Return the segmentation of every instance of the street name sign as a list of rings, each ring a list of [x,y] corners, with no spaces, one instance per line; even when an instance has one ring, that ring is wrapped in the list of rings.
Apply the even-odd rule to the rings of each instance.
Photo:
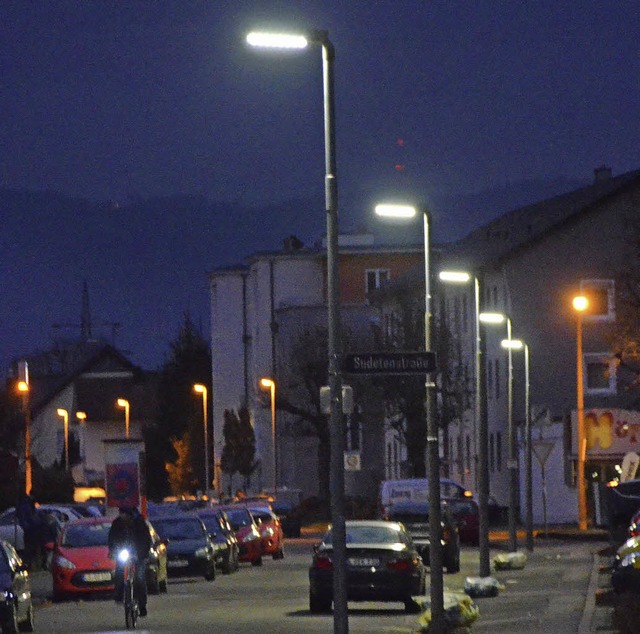
[[[344,355],[344,373],[363,375],[369,374],[376,375],[399,375],[422,374],[433,372],[436,368],[436,354],[430,351],[422,352],[415,352],[384,352],[352,353]]]

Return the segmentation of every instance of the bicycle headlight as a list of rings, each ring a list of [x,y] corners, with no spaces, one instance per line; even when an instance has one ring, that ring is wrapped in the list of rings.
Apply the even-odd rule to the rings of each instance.
[[[129,550],[125,548],[119,551],[117,556],[119,561],[123,563],[126,563],[130,558],[130,554]]]

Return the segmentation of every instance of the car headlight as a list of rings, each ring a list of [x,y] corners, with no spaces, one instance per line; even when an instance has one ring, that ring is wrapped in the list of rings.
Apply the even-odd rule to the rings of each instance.
[[[58,555],[55,557],[54,564],[62,568],[69,569],[75,569],[76,565],[71,561],[61,555]]]
[[[208,552],[209,552],[207,547],[203,547],[198,549],[195,551],[195,556],[199,558],[205,558],[208,556]]]
[[[256,541],[254,540],[260,539],[260,537],[258,533],[254,531],[252,531],[246,535],[243,540],[245,542]]]
[[[2,601],[7,602],[13,601],[14,597],[13,593],[9,590],[6,590],[2,591]]]
[[[265,537],[271,537],[274,535],[275,531],[270,527],[268,527],[262,531],[262,536]]]

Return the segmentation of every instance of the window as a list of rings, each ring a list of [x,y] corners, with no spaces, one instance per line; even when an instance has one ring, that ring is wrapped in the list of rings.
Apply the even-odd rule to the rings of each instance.
[[[606,353],[600,354],[590,354],[583,355],[585,382],[585,392],[592,394],[615,394],[616,390],[616,371],[615,362]]]
[[[584,316],[584,320],[595,321],[615,321],[615,288],[613,280],[599,279],[582,280],[580,286],[581,292],[589,299],[589,306]]]
[[[368,293],[381,287],[383,283],[390,279],[390,273],[389,269],[369,269],[365,271],[365,292]]]

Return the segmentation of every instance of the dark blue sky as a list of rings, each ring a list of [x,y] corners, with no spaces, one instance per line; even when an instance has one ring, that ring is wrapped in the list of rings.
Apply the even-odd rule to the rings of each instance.
[[[486,190],[500,190],[526,180],[589,181],[594,167],[609,164],[616,174],[639,167],[640,129],[640,24],[637,1],[528,2],[451,0],[305,1],[48,1],[3,0],[0,4],[0,187],[51,191],[125,205],[129,200],[180,193],[202,195],[211,201],[257,208],[297,197],[322,201],[324,177],[320,49],[278,58],[249,51],[244,44],[245,31],[263,25],[326,29],[336,49],[336,116],[341,225],[350,226],[392,187],[429,205]],[[256,213],[257,232],[235,235],[234,257],[279,244],[291,225]],[[175,316],[188,307],[198,320],[208,320],[205,276],[183,297],[162,332],[166,341],[177,328]],[[57,313],[62,321],[79,314],[81,270],[76,270]],[[226,245],[234,239],[234,213],[225,214],[223,203],[202,236],[224,235]],[[471,229],[454,205],[433,210],[439,224],[458,234]],[[229,249],[199,246],[198,273],[230,261]],[[301,211],[300,226],[308,229],[307,241],[323,230],[323,214],[316,209]],[[17,334],[26,326],[4,315],[1,336],[14,354]],[[110,288],[114,296],[143,294],[130,277],[127,288]],[[162,360],[154,342],[154,351],[138,354],[145,366]],[[116,310],[99,308],[103,319],[120,320]],[[158,300],[171,291],[161,287],[148,289]],[[1,267],[0,278],[7,276],[13,267]],[[124,223],[117,214],[103,222]],[[53,221],[50,242],[58,239]]]

